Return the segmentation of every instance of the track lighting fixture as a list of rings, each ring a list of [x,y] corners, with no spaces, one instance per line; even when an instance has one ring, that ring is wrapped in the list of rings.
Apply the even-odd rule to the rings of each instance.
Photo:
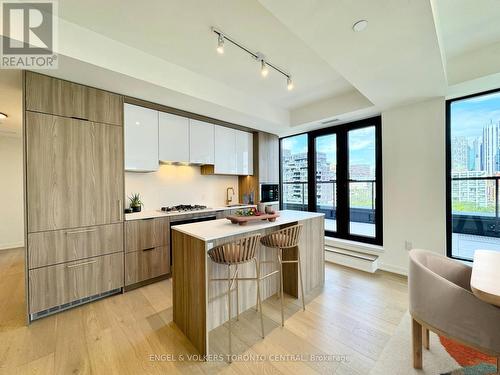
[[[224,38],[223,34],[219,34],[218,38],[218,42],[217,51],[219,54],[223,54],[224,52]]]
[[[291,75],[282,69],[273,64],[267,60],[263,54],[259,52],[254,52],[220,30],[214,27],[211,28],[213,33],[217,34],[218,38],[217,52],[220,54],[224,54],[224,43],[227,41],[233,45],[239,48],[250,55],[261,64],[261,74],[263,77],[267,77],[269,73],[269,68],[273,69],[284,76],[287,80],[287,87],[288,91],[293,90],[294,86]]]
[[[266,63],[264,59],[262,59],[261,62],[261,75],[264,77],[268,76],[269,70]]]

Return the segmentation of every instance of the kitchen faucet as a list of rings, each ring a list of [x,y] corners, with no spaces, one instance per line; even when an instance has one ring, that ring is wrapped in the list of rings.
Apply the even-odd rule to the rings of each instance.
[[[231,190],[233,195],[234,195],[234,191],[233,187],[228,187],[226,190],[226,205],[228,205],[232,202],[232,198],[229,197],[229,191]]]

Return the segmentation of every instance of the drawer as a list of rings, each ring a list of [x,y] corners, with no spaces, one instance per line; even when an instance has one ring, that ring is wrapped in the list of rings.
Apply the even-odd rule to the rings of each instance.
[[[128,221],[125,224],[125,242],[126,252],[131,252],[163,246],[168,246],[170,241],[170,227],[168,218],[150,218],[152,219],[147,219]]]
[[[129,285],[163,275],[170,273],[170,254],[169,247],[165,246],[164,246],[128,253],[125,254],[125,285]]]
[[[32,233],[28,234],[28,243],[29,265],[29,269],[71,261],[107,254],[123,251],[123,223],[108,225],[44,232]]]
[[[29,271],[29,291],[30,313],[32,314],[57,306],[80,299],[115,289],[123,287],[123,253],[117,253],[88,259],[35,269]]]

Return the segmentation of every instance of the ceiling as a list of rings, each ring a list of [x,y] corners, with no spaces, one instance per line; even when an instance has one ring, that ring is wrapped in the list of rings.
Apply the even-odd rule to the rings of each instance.
[[[145,0],[141,2],[130,0],[65,0],[59,2],[58,51],[60,56],[59,69],[43,72],[56,76],[282,135],[323,127],[328,120],[337,119],[336,124],[377,114],[389,108],[440,96],[459,96],[500,86],[500,24],[496,18],[500,11],[500,0],[293,0],[219,0],[207,1],[185,0]],[[261,78],[258,64],[247,54],[226,42],[224,55],[216,54],[217,36],[210,31],[211,26],[216,26],[252,50],[262,52],[271,61],[292,75],[296,88],[292,91],[286,90],[286,79],[272,70],[267,78]],[[360,19],[368,20],[368,28],[362,32],[353,32],[352,25]]]

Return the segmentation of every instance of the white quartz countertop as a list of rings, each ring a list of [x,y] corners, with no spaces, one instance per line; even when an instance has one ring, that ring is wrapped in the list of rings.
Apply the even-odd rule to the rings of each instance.
[[[251,207],[255,207],[255,205],[240,205],[242,206],[222,207],[216,207],[199,210],[188,211],[178,212],[166,212],[159,210],[147,210],[139,212],[133,213],[129,213],[125,214],[125,221],[133,220],[137,220],[154,218],[159,217],[167,217],[181,215],[197,214],[208,213],[214,213],[220,211],[248,208]]]
[[[196,223],[178,225],[171,228],[173,229],[207,242],[226,237],[243,234],[264,229],[318,217],[325,215],[322,213],[317,213],[301,211],[283,210],[284,211],[279,211],[280,217],[277,218],[275,222],[263,221],[254,221],[242,226],[237,224],[232,224],[228,219],[221,219]]]

